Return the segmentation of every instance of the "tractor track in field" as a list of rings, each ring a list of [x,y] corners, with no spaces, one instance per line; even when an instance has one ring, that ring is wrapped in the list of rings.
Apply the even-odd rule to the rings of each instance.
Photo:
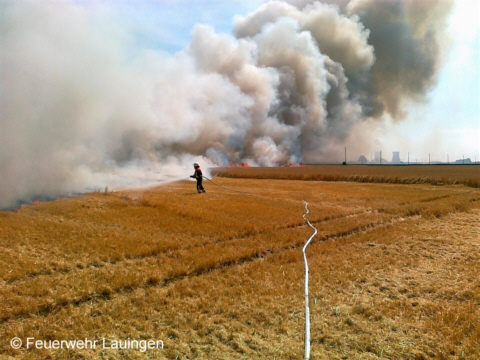
[[[458,194],[449,194],[447,195],[441,195],[428,198],[418,201],[422,203],[432,202],[437,200],[444,199],[457,195]]]
[[[427,198],[419,201],[421,203],[426,203],[444,199],[454,197],[463,196],[468,195],[474,193],[473,191],[468,191],[464,192],[451,194],[439,195]]]
[[[70,268],[63,268],[49,271],[45,270],[29,273],[26,276],[8,281],[4,281],[6,285],[13,285],[41,277],[47,277],[59,275],[65,275],[77,272],[81,272],[92,268],[99,269],[118,264],[129,262],[133,262],[156,257],[160,254],[165,254],[170,255],[180,251],[186,251],[210,245],[215,245],[237,240],[240,240],[277,231],[292,230],[307,226],[303,223],[296,223],[285,225],[277,228],[264,230],[253,232],[248,232],[244,234],[215,240],[211,242],[206,242],[201,244],[193,245],[181,248],[170,248],[162,249],[153,253],[143,254],[105,262],[95,262],[89,263],[82,267],[73,266]],[[359,216],[365,214],[375,212],[371,210],[361,211],[353,213],[339,215],[311,221],[312,224],[316,224],[327,223],[331,221]]]
[[[92,304],[99,301],[110,301],[114,296],[127,295],[139,289],[153,288],[158,287],[165,287],[169,285],[188,278],[193,278],[204,275],[213,271],[217,271],[234,266],[239,266],[253,262],[253,261],[280,254],[286,251],[297,249],[304,245],[304,238],[299,241],[275,250],[267,250],[229,260],[210,266],[203,267],[188,273],[175,275],[168,278],[160,279],[149,279],[142,283],[123,286],[117,288],[110,291],[106,291],[90,294],[79,298],[40,305],[35,309],[29,309],[25,312],[20,312],[0,317],[0,324],[4,324],[9,321],[25,320],[34,317],[35,315],[46,316],[57,313],[68,306],[73,306],[77,307],[90,302]],[[415,217],[418,215],[402,215],[380,222],[374,222],[345,231],[324,235],[314,240],[317,242],[322,242],[344,238],[357,235],[397,223],[406,219]]]

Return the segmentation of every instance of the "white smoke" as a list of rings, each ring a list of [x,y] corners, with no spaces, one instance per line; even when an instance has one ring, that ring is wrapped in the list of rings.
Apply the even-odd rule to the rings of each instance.
[[[428,11],[433,11],[436,16],[419,16],[428,13],[422,2],[397,0],[381,2],[363,0],[318,2],[314,1],[270,1],[245,18],[237,18],[232,36],[217,33],[209,26],[199,25],[193,29],[191,45],[172,56],[136,46],[131,32],[106,8],[93,8],[71,1],[5,1],[0,4],[1,23],[0,38],[0,170],[0,208],[12,207],[23,201],[104,187],[120,187],[157,182],[188,176],[194,161],[205,167],[240,162],[266,166],[326,159],[350,137],[355,126],[387,114],[400,119],[405,101],[422,101],[436,79],[440,56],[438,35],[449,6],[447,1],[429,1]]]

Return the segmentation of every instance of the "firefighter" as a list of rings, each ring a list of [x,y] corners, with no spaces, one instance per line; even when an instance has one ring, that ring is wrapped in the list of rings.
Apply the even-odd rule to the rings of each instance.
[[[197,192],[200,193],[205,193],[205,190],[202,184],[203,179],[202,174],[202,172],[199,165],[196,163],[193,164],[193,165],[195,169],[195,173],[189,177],[194,178],[195,178],[197,182]]]

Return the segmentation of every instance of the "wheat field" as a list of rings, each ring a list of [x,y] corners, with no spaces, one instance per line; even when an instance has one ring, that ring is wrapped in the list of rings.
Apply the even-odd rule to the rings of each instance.
[[[401,184],[214,178],[218,184],[244,193],[230,191],[207,182],[207,194],[196,194],[194,183],[186,181],[173,183],[149,189],[90,194],[24,207],[18,212],[0,212],[1,299],[0,304],[0,359],[303,359],[304,316],[302,246],[311,233],[303,219],[305,199],[309,204],[309,219],[319,232],[309,249],[312,336],[311,359],[480,359],[480,251],[480,189],[461,185]],[[13,337],[50,340],[109,339],[163,340],[164,348],[145,351],[107,348],[85,349],[13,349],[9,342]]]
[[[347,166],[337,165],[313,165],[297,167],[243,168],[232,167],[215,169],[214,173],[218,176],[232,178],[248,178],[294,180],[335,181],[344,181],[370,183],[420,184],[445,185],[451,185],[462,184],[471,187],[480,187],[480,165],[453,165],[439,164],[437,165],[352,165]]]

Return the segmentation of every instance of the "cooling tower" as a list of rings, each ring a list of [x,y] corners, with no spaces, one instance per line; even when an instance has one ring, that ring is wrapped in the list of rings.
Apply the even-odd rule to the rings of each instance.
[[[392,160],[391,163],[394,164],[400,164],[401,162],[399,154],[399,152],[393,152]]]

